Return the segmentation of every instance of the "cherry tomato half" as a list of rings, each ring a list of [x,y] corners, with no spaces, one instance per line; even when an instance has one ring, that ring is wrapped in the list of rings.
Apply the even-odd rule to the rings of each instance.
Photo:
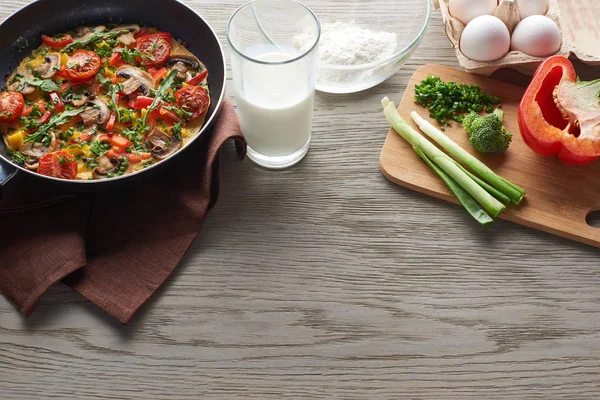
[[[17,92],[0,92],[0,122],[13,122],[19,118],[22,114],[25,105],[23,97],[21,93]]]
[[[192,114],[191,118],[193,119],[198,117],[205,113],[209,106],[210,99],[206,90],[198,86],[185,86],[176,92],[175,95],[176,101],[180,108]]]
[[[138,61],[143,64],[148,66],[162,64],[167,61],[171,51],[170,35],[163,33],[156,33],[139,37],[136,41],[135,46],[143,55]]]
[[[71,180],[75,179],[77,175],[77,170],[78,164],[74,157],[70,154],[63,151],[59,151],[44,155],[39,160],[38,173],[42,175]]]
[[[101,65],[101,59],[95,52],[79,49],[72,54],[69,58],[66,69],[67,74],[71,79],[79,81],[86,80],[97,74]]]

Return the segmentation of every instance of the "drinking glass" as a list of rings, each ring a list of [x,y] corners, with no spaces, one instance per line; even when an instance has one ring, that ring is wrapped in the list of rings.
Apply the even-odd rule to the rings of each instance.
[[[248,157],[260,166],[273,169],[286,168],[299,162],[308,152],[310,145],[314,104],[318,44],[320,36],[320,25],[314,13],[304,5],[294,0],[256,0],[245,4],[232,15],[227,28],[227,38],[230,50],[231,66],[241,128],[248,143]]]

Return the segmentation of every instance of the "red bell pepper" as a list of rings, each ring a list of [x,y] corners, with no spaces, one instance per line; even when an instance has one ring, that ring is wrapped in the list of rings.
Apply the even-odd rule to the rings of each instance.
[[[53,113],[53,111],[49,110],[45,110],[40,120],[39,121],[41,125],[45,124],[49,120]]]
[[[116,147],[124,150],[133,144],[126,138],[122,136],[114,135],[112,136],[111,136],[109,140],[114,149]]]
[[[125,155],[129,162],[133,164],[141,162],[141,161],[150,159],[152,156],[152,154],[147,152],[140,152],[136,154],[130,153],[129,153]]]
[[[163,67],[159,69],[152,67],[148,69],[148,72],[152,77],[156,84],[158,84],[161,80],[163,78],[168,75],[168,71],[166,67]]]
[[[21,116],[25,117],[29,116],[29,115],[32,111],[33,110],[33,106],[29,105],[26,105],[23,110],[21,114]]]
[[[117,68],[125,64],[127,64],[122,60],[121,53],[119,52],[113,52],[109,60],[109,65]]]
[[[106,125],[106,129],[108,132],[112,132],[114,128],[114,126],[116,119],[116,113],[114,112],[112,112]]]
[[[43,43],[55,49],[59,49],[64,47],[73,42],[73,38],[68,34],[66,34],[62,36],[57,38],[56,37],[52,37],[45,35],[41,35],[41,39]]]
[[[522,136],[527,145],[538,154],[545,156],[557,155],[560,160],[566,163],[584,165],[596,160],[600,155],[600,99],[597,95],[600,91],[600,81],[583,82],[578,80],[574,67],[568,59],[562,56],[553,56],[544,61],[538,68],[520,104],[518,121]]]
[[[51,92],[53,93],[50,93],[50,98],[52,102],[54,105],[56,111],[61,112],[65,110],[65,106],[62,100],[59,95],[55,92]]]
[[[159,112],[159,118],[166,118],[172,122],[179,122],[182,120],[175,113],[162,107],[160,107]]]
[[[134,102],[132,108],[136,109],[137,110],[141,110],[150,107],[154,100],[153,98],[145,96],[138,96]]]
[[[185,83],[193,86],[197,85],[203,81],[208,75],[208,70],[204,70],[204,71],[196,75]]]

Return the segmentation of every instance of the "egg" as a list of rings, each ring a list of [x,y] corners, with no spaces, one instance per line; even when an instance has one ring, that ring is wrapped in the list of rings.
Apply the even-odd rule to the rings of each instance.
[[[507,27],[499,18],[488,15],[484,15],[475,18],[466,26],[460,39],[460,51],[467,57],[472,60],[485,62],[497,60],[505,56],[508,52],[510,48],[510,35]]]
[[[548,9],[548,0],[518,0],[518,5],[521,19],[524,19],[530,16],[535,15],[545,15]]]
[[[559,51],[562,42],[561,33],[558,27],[554,21],[546,16],[538,15],[533,15],[522,20],[515,28],[512,35],[511,46],[511,50],[520,51],[531,56],[540,57],[544,57],[552,55]]]
[[[498,0],[449,0],[449,11],[452,16],[466,25],[475,18],[482,15],[492,15],[498,6]]]

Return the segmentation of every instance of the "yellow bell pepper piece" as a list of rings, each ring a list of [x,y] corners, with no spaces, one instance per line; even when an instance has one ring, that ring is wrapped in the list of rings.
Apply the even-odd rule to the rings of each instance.
[[[69,57],[66,53],[62,53],[61,56],[61,68],[63,68],[67,65]]]
[[[19,131],[9,136],[8,137],[8,141],[10,146],[12,150],[17,150],[21,148],[23,146],[24,142],[24,133],[23,131]]]
[[[76,156],[82,154],[82,149],[78,147],[68,147],[64,149],[64,151],[74,156]]]
[[[89,168],[85,162],[82,161],[78,163],[78,173],[92,172],[93,171]]]
[[[95,156],[93,152],[90,150],[90,146],[88,145],[84,145],[81,149],[82,153],[84,157],[91,158]]]

